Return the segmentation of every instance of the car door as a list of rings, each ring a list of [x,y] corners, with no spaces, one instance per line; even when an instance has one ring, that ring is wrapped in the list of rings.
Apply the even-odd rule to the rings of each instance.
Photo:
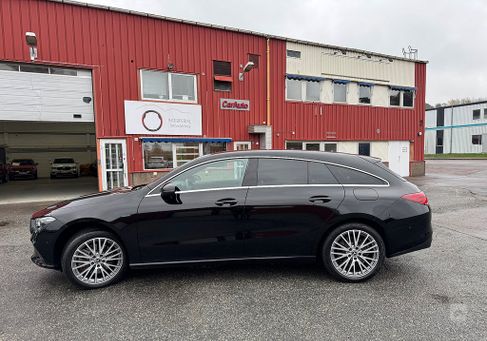
[[[161,186],[163,188],[175,189],[173,201],[161,198],[161,188],[155,189],[143,199],[139,207],[138,239],[141,257],[144,262],[163,262],[197,260],[208,260],[240,257],[242,252],[242,237],[244,205],[248,187],[242,186],[248,161],[244,157],[205,163],[189,169],[179,174]]]
[[[248,256],[255,257],[314,256],[315,247],[328,223],[332,219],[338,214],[337,209],[344,197],[343,187],[338,183],[325,164],[298,160],[271,158],[261,158],[256,167],[255,186],[250,186],[247,196],[246,204],[247,226],[245,236],[246,240],[245,251]]]

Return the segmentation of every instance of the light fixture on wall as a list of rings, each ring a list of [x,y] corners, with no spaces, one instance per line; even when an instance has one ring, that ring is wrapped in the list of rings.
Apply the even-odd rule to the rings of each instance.
[[[29,48],[30,57],[31,61],[34,61],[37,57],[37,38],[35,33],[33,32],[26,32],[25,34],[26,42]]]
[[[244,80],[244,74],[252,70],[255,66],[254,62],[250,61],[248,61],[243,68],[241,64],[242,70],[239,74],[239,80],[242,81]]]

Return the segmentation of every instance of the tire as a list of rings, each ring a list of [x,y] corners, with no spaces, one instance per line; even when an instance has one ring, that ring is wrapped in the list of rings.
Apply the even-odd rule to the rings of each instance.
[[[325,269],[334,277],[340,281],[351,282],[360,282],[371,278],[380,270],[385,258],[385,245],[382,238],[378,232],[369,226],[361,223],[349,223],[340,226],[333,230],[324,241],[321,255]],[[354,241],[358,238],[357,242]]]
[[[75,235],[67,242],[62,254],[61,263],[62,270],[68,279],[70,281],[77,286],[86,289],[91,289],[104,287],[115,283],[121,279],[126,271],[127,267],[127,259],[126,252],[122,244],[114,234],[105,231],[93,230],[85,230]],[[106,257],[103,257],[103,253],[99,253],[97,257],[93,252],[104,248]],[[89,256],[93,258],[85,257]]]

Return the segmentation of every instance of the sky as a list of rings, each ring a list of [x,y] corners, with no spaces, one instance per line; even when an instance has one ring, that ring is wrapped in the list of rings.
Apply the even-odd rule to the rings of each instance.
[[[175,0],[81,0],[86,2],[152,13],[166,16],[251,30],[281,36],[366,50],[398,56],[402,56],[402,49],[411,46],[419,50],[419,59],[428,61],[426,102],[431,104],[444,103],[451,99],[472,98],[487,98],[487,0],[305,0]]]

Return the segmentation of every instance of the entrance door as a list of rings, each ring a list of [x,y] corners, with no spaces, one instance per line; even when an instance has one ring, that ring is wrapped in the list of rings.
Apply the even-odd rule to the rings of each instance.
[[[127,186],[128,184],[127,164],[126,151],[126,142],[122,139],[109,139],[105,140],[101,140],[101,156],[102,178],[102,185],[103,190],[110,190],[114,188]]]
[[[388,161],[389,159],[389,168],[398,174],[402,176],[409,176],[409,141],[390,141],[389,144]]]

